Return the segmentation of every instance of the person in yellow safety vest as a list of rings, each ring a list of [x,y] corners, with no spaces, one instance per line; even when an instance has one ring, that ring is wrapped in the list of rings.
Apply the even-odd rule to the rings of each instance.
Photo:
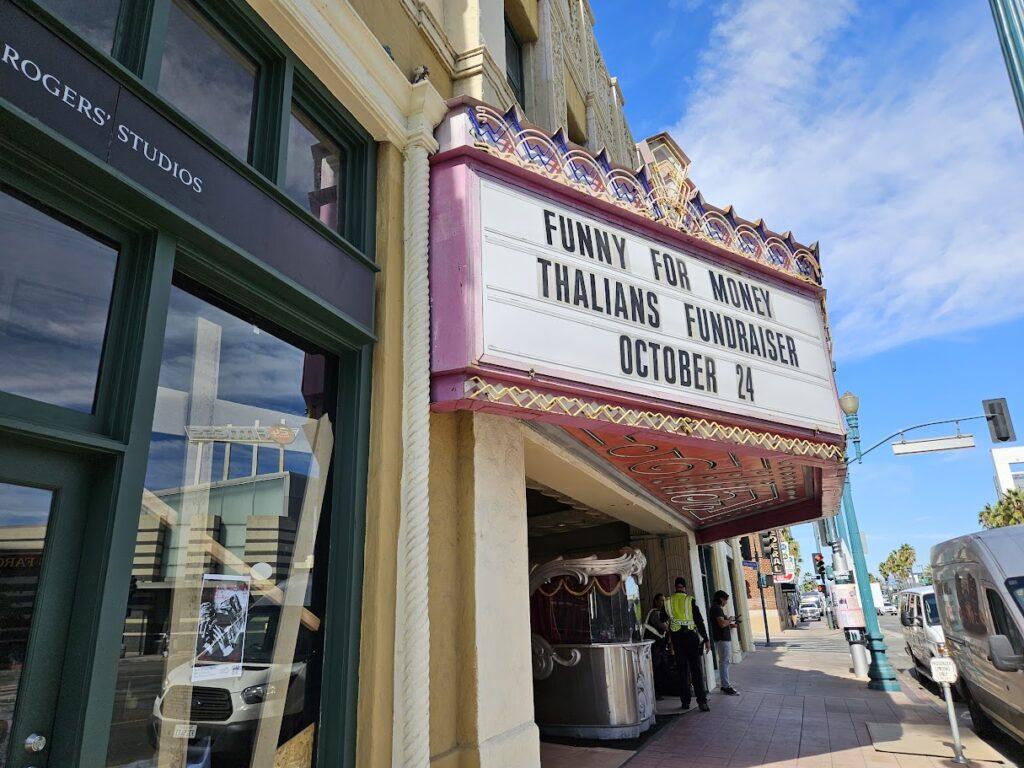
[[[676,661],[682,710],[688,710],[690,706],[691,685],[701,711],[709,711],[703,674],[702,663],[704,654],[710,650],[710,643],[703,618],[694,599],[686,590],[686,579],[678,576],[675,580],[675,592],[666,603],[665,608],[669,618],[669,625]]]

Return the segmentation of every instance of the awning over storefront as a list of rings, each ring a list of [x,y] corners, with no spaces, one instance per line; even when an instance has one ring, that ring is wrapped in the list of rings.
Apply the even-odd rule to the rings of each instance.
[[[514,111],[501,115],[482,104],[457,102],[437,133],[441,150],[433,159],[431,187],[432,408],[482,410],[556,425],[626,483],[647,493],[705,542],[812,519],[837,511],[844,472],[844,431],[838,403],[816,249],[707,204],[685,175],[689,161],[667,136],[654,137],[640,146],[647,164],[635,173],[611,166],[605,154],[592,155],[569,143],[561,132],[549,136],[523,123]]]

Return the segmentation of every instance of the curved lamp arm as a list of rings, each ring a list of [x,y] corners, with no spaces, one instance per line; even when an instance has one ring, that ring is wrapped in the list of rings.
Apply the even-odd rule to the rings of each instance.
[[[958,423],[964,421],[983,419],[988,419],[989,415],[976,416],[941,420],[923,423],[903,428],[889,435],[862,452],[859,449],[858,443],[857,462],[861,464],[862,458],[872,451],[886,443],[893,438],[904,434],[911,431],[926,427],[950,423]]]

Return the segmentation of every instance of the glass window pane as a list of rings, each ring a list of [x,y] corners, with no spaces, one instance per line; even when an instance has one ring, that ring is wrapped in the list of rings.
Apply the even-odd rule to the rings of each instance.
[[[141,506],[107,762],[110,767],[289,765],[304,768],[311,765],[318,711],[326,559],[321,536],[328,526],[321,514],[332,447],[332,424],[322,410],[326,397],[324,356],[302,349],[176,286],[172,289],[146,480]]]
[[[171,4],[158,88],[158,92],[241,158],[248,159],[249,140],[258,71],[257,65],[233,44],[190,3],[176,0]]]
[[[63,20],[66,24],[107,54],[111,52],[120,4],[120,0],[41,0],[41,4]]]
[[[340,181],[343,161],[340,149],[305,113],[293,106],[289,126],[285,192],[335,232],[339,227]]]
[[[118,252],[109,246],[0,189],[0,390],[87,413],[92,411],[109,312]]]
[[[1024,613],[1024,577],[1014,577],[1006,580],[1006,588],[1014,598],[1019,609]]]
[[[524,74],[522,45],[512,26],[506,17],[505,25],[506,77],[516,99],[522,106],[524,99]]]
[[[0,482],[0,768],[4,766],[22,668],[25,660],[52,499],[52,491]]]

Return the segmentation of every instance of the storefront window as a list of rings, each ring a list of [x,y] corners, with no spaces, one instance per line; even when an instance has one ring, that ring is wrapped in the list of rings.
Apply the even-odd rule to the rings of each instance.
[[[330,401],[326,359],[176,286],[172,291],[122,645],[107,765],[130,768],[205,766],[311,766],[319,706],[327,521],[323,508],[334,430],[323,405]]]
[[[8,748],[9,737],[22,670],[26,655],[49,516],[53,496],[52,491],[0,482],[0,693],[0,768],[4,766]]]
[[[117,250],[0,188],[0,390],[87,413],[93,410],[103,345],[106,331],[118,254]]]
[[[258,73],[258,66],[233,44],[187,0],[173,0],[170,9],[158,89],[159,93],[242,159],[248,159],[250,133]]]
[[[339,191],[343,159],[339,148],[314,121],[294,105],[290,116],[285,190],[287,194],[331,229],[337,231],[339,223],[339,207],[341,203]]]
[[[56,15],[70,27],[106,53],[111,52],[120,4],[120,0],[41,0],[41,4]]]

